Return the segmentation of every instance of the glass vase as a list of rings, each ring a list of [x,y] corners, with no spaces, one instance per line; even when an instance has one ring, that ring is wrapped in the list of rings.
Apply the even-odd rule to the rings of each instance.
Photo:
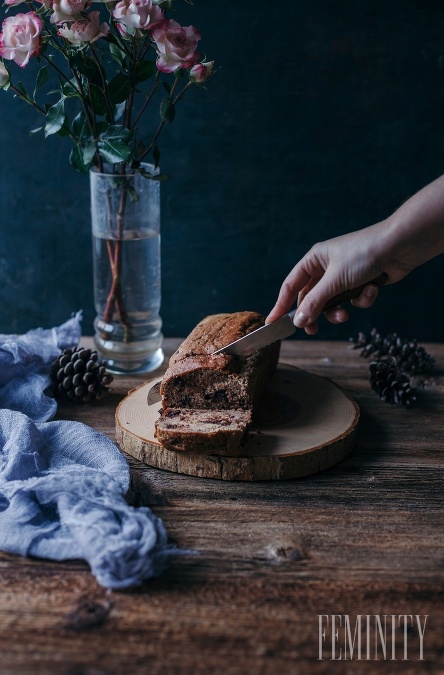
[[[152,165],[143,165],[141,171],[119,169],[116,174],[111,167],[104,167],[103,173],[93,169],[90,173],[91,206],[93,251],[94,297],[96,314],[94,342],[101,356],[107,361],[109,370],[115,373],[137,373],[152,371],[162,364],[164,356],[162,348],[163,336],[161,331],[162,321],[159,314],[161,298],[160,223],[160,185],[158,181],[148,178],[144,173],[155,175],[156,171]]]

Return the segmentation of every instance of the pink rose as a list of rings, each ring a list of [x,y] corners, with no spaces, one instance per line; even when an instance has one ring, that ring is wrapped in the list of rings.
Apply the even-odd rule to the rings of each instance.
[[[100,17],[100,11],[92,11],[84,18],[70,23],[69,28],[65,25],[59,28],[58,35],[66,39],[71,43],[75,45],[78,45],[84,42],[96,42],[99,38],[108,36],[110,29],[107,23],[103,23],[99,25]]]
[[[2,26],[3,31],[0,35],[0,56],[6,59],[15,61],[20,67],[24,68],[28,63],[32,56],[39,54],[41,46],[41,35],[43,24],[41,20],[33,10],[25,14],[21,13],[5,19]]]
[[[60,23],[73,20],[75,18],[81,18],[81,14],[85,9],[86,5],[88,4],[88,0],[52,0],[52,4],[53,14],[50,19],[51,23]],[[46,3],[43,3],[46,7]]]
[[[21,4],[21,3],[27,1],[25,0],[4,0],[4,4],[8,6],[15,6]]]
[[[193,66],[190,71],[190,79],[197,84],[201,84],[205,82],[212,74],[214,65],[214,60],[209,62],[205,62],[199,63]]]
[[[161,9],[150,0],[120,0],[115,6],[112,14],[115,19],[131,29],[148,29],[156,23],[163,21],[163,13]]]
[[[193,66],[197,61],[199,57],[196,51],[198,41],[202,38],[199,32],[192,26],[182,27],[175,21],[171,19],[157,24],[151,32],[152,37],[157,46],[158,52],[157,66],[159,70],[166,73],[170,73],[174,72],[180,68],[187,68]]]

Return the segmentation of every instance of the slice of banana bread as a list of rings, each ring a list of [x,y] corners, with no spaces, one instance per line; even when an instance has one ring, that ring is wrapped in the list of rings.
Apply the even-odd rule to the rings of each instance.
[[[251,420],[251,411],[232,410],[165,409],[156,423],[156,437],[165,448],[177,451],[200,452],[207,454],[230,455],[236,455],[242,447],[247,437],[247,430]]]

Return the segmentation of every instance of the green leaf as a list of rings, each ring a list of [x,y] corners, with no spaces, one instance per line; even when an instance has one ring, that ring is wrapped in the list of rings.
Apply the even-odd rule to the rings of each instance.
[[[38,16],[41,15],[47,11],[46,7],[43,5],[42,5],[36,9],[35,12]],[[8,7],[6,11],[10,8]]]
[[[83,149],[79,146],[75,145],[71,151],[69,159],[72,167],[78,171],[82,173],[87,173],[90,167],[91,166],[84,162],[83,153]]]
[[[111,33],[110,32],[106,38],[105,38],[107,43],[115,45],[120,47],[121,43],[117,37]]]
[[[130,197],[131,202],[135,202],[139,201],[140,197],[135,188],[128,183],[127,188],[128,193]]]
[[[158,174],[152,175],[149,177],[150,179],[155,181],[164,182],[170,179],[170,176],[166,174],[160,173]]]
[[[101,80],[100,69],[94,60],[85,56],[83,52],[78,51],[70,56],[69,61],[69,65],[87,78],[89,82],[97,85],[101,84]]]
[[[16,86],[23,95],[27,98],[28,98],[28,95],[26,90],[23,84],[19,81]]]
[[[83,162],[90,167],[93,161],[94,157],[96,153],[96,146],[94,141],[89,141],[85,146],[83,149]]]
[[[124,161],[128,161],[132,155],[132,151],[130,146],[122,140],[115,138],[108,139],[101,139],[98,144],[101,156],[107,161],[111,163],[118,163]]]
[[[92,102],[95,113],[99,115],[104,115],[107,113],[107,109],[105,97],[103,89],[91,83],[89,87]]]
[[[110,125],[107,129],[105,133],[101,134],[101,140],[120,140],[128,142],[132,139],[134,132],[120,125]]]
[[[100,135],[104,134],[107,130],[109,126],[108,122],[104,120],[100,121],[96,121],[96,131],[98,135]]]
[[[48,111],[46,116],[45,129],[45,138],[56,133],[61,129],[65,122],[66,117],[65,112],[65,99],[63,96],[56,104],[50,107]]]
[[[83,140],[89,137],[90,133],[85,113],[82,111],[77,114],[73,121],[72,128],[74,134],[78,139]]]
[[[126,56],[125,52],[119,48],[116,44],[111,43],[109,46],[110,53],[111,57],[121,65],[122,65],[124,60],[125,60]]]
[[[117,104],[115,105],[114,110],[114,120],[119,121],[122,117],[125,111],[125,102],[121,102],[123,103]]]
[[[115,141],[111,142],[107,141],[100,141],[98,145],[100,154],[105,160],[111,163],[117,163],[129,160],[131,156],[132,152],[130,147],[121,141]]]
[[[38,89],[42,87],[48,80],[50,77],[50,71],[48,66],[44,65],[39,71],[37,75],[33,96],[34,99]]]
[[[155,67],[154,61],[147,60],[149,61],[143,61],[138,64],[135,71],[135,76],[136,82],[141,82],[145,81],[151,77],[154,71]]]
[[[108,86],[109,98],[113,104],[118,104],[123,102],[127,99],[131,92],[132,87],[130,78],[126,75],[120,73],[113,77],[110,81]]]
[[[33,135],[43,130],[44,128],[44,126],[41,126],[34,129],[30,130],[30,135]]]
[[[141,174],[146,178],[152,180],[162,182],[169,180],[170,176],[169,175],[160,173],[156,174],[149,173],[149,172],[143,169],[140,169]]]
[[[77,87],[72,81],[68,82],[61,80],[60,83],[60,88],[63,94],[66,98],[71,97],[79,96],[78,90]]]
[[[65,137],[69,135],[69,125],[67,124],[68,120],[66,119],[64,124],[61,128],[57,133],[58,136]]]
[[[160,106],[160,116],[163,121],[167,124],[171,124],[174,120],[175,114],[175,107],[170,99],[163,99]]]

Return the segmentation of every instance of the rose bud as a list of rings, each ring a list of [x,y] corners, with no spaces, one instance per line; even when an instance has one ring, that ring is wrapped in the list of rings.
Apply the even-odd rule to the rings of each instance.
[[[0,88],[4,88],[9,83],[10,77],[8,71],[5,66],[1,61],[0,63]]]
[[[214,64],[214,60],[209,62],[205,62],[199,63],[193,66],[190,71],[190,78],[194,83],[198,84],[202,84],[212,75]]]

